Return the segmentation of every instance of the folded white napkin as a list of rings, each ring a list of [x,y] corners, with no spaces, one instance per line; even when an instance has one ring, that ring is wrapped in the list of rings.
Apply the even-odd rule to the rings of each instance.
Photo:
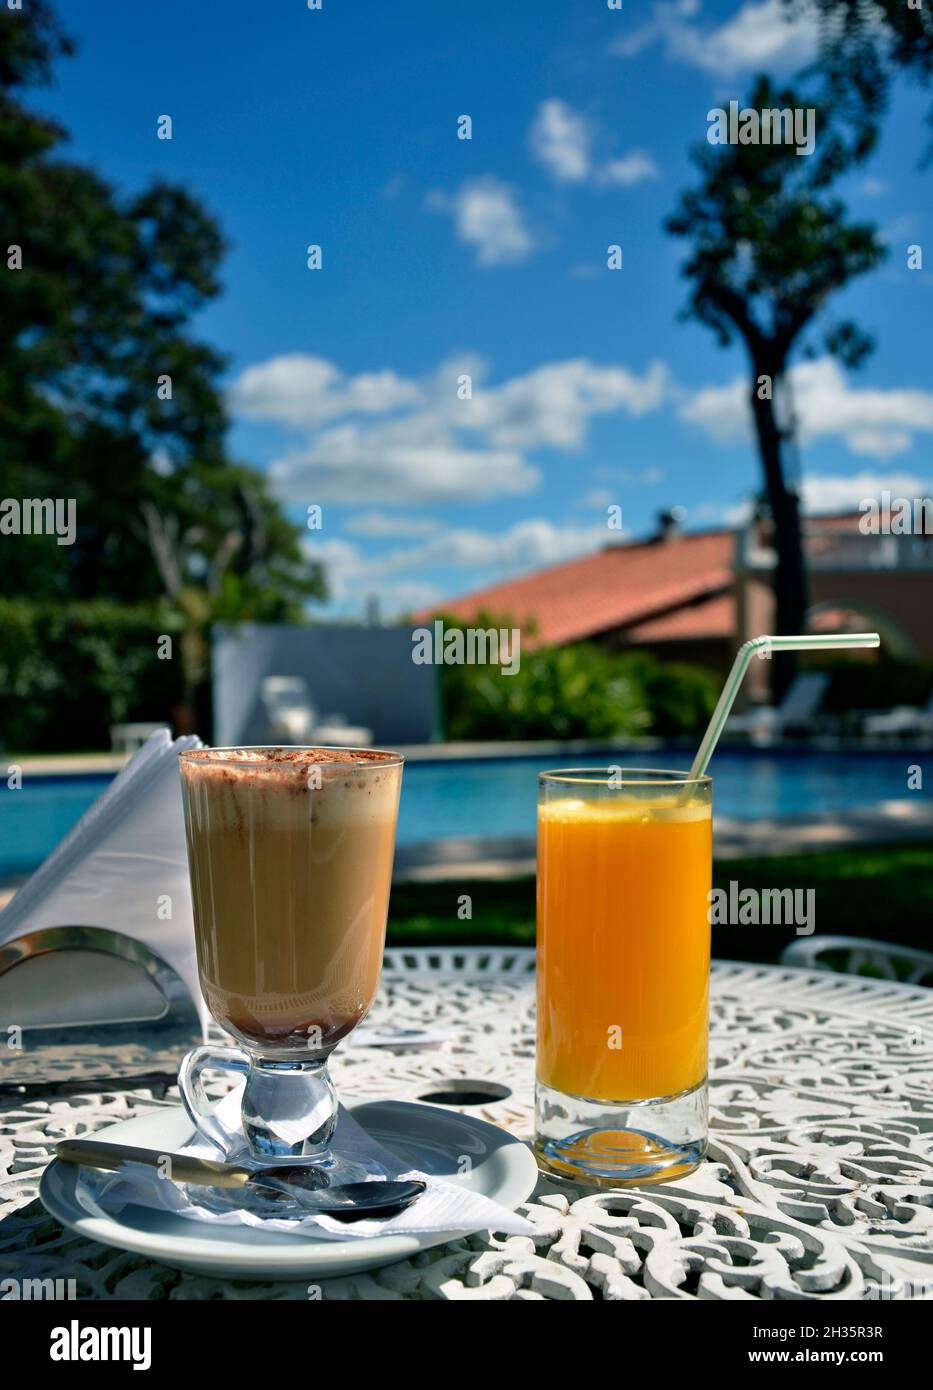
[[[193,735],[172,741],[167,728],[153,734],[16,894],[0,916],[0,946],[41,929],[70,926],[96,927],[118,932],[151,948],[177,973],[188,990],[205,1030],[208,1016],[198,980],[178,762],[178,753],[201,745]]]
[[[299,1236],[341,1241],[371,1238],[378,1235],[450,1232],[452,1236],[487,1229],[509,1235],[532,1235],[535,1229],[533,1223],[464,1185],[443,1180],[406,1167],[367,1133],[342,1106],[333,1143],[334,1150],[347,1159],[377,1161],[392,1179],[419,1179],[428,1183],[425,1193],[411,1206],[392,1218],[343,1222],[327,1216],[308,1216],[291,1220],[267,1218],[243,1209],[214,1211],[199,1203],[204,1191],[193,1185],[178,1186],[159,1177],[147,1165],[129,1165],[117,1175],[82,1167],[75,1191],[80,1204],[93,1215],[114,1214],[130,1203],[168,1211],[191,1220],[228,1226],[241,1225]],[[237,1164],[246,1162],[239,1110],[243,1086],[242,1082],[215,1107],[213,1115],[228,1138],[224,1158]],[[197,1135],[181,1152],[216,1160],[219,1149]]]

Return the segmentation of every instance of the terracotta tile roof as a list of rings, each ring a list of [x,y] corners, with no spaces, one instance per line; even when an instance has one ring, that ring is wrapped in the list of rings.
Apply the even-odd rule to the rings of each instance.
[[[627,629],[626,635],[634,644],[675,640],[715,638],[734,639],[736,627],[736,605],[733,593],[724,593],[678,609]]]
[[[859,532],[863,514],[856,512],[844,513],[818,513],[806,514],[803,518],[804,531],[840,530],[850,532]],[[883,510],[881,516],[890,516],[890,510]]]
[[[497,617],[506,615],[522,626],[535,620],[537,642],[561,644],[662,619],[674,609],[682,610],[675,617],[685,625],[683,635],[693,637],[731,635],[733,628],[725,625],[725,607],[710,607],[700,600],[723,598],[731,587],[735,537],[730,529],[682,535],[666,541],[623,543],[519,578],[487,587],[420,613],[416,620],[424,621],[439,610],[469,621],[484,611]],[[704,627],[704,614],[714,626],[708,633]],[[683,608],[696,602],[696,609]]]

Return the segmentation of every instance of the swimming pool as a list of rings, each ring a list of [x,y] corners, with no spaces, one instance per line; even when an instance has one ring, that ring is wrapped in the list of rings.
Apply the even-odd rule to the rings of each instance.
[[[536,773],[557,766],[623,765],[686,768],[691,756],[682,749],[614,750],[610,753],[540,757],[512,756],[503,758],[409,762],[404,774],[398,838],[402,845],[459,836],[507,836],[535,834]],[[713,761],[715,811],[726,817],[753,818],[829,812],[908,796],[908,766],[918,763],[926,771],[933,757],[900,749],[887,752],[766,751],[749,749],[720,749]],[[0,781],[0,875],[34,869],[107,785],[110,775],[26,777],[22,789],[13,791]]]

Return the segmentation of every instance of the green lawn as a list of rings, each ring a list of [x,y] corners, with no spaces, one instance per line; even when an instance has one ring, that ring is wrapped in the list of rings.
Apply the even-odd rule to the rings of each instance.
[[[778,858],[749,858],[716,865],[714,885],[727,889],[732,879],[742,888],[794,888],[815,890],[815,935],[860,935],[933,950],[933,844],[915,843],[856,848]],[[534,879],[528,878],[499,882],[465,880],[438,884],[404,884],[393,889],[389,925],[390,945],[534,944]],[[795,937],[792,927],[713,926],[713,956],[754,961],[775,961],[784,945]],[[464,894],[471,899],[471,918],[458,916]]]

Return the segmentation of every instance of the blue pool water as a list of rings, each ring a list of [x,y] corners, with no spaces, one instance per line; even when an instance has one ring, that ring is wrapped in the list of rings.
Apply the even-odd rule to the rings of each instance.
[[[639,750],[626,755],[617,749],[603,756],[531,757],[410,763],[404,773],[398,837],[400,845],[457,836],[534,835],[537,772],[560,765],[595,766],[602,764],[686,768],[691,756],[682,750]],[[907,766],[918,763],[927,772],[933,757],[902,750],[880,753],[736,750],[718,750],[713,765],[715,810],[725,817],[751,818],[829,812],[908,796]],[[107,785],[108,775],[26,778],[21,790],[11,790],[0,780],[0,875],[34,868]]]

